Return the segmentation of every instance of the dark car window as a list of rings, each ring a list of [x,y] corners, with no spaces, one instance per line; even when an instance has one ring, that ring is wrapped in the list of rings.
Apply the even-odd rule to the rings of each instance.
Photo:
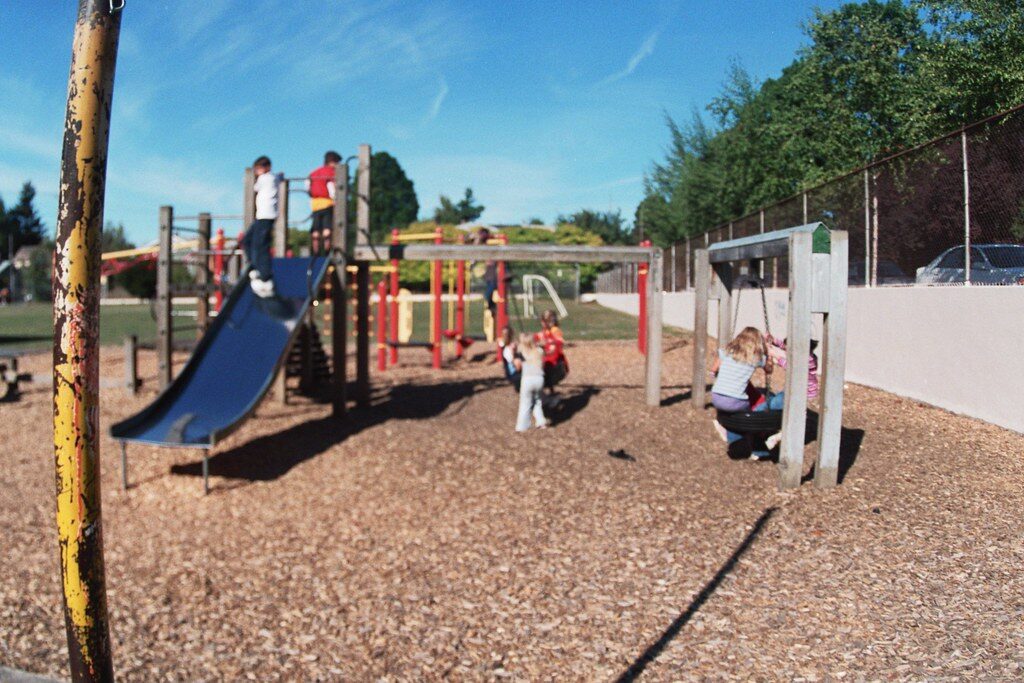
[[[987,261],[984,256],[978,248],[972,247],[970,251],[972,268],[979,266],[979,265],[984,266],[988,265]]]
[[[956,268],[963,269],[965,266],[964,249],[961,247],[951,251],[942,257],[936,267],[939,268],[947,268],[952,269]]]
[[[1020,246],[1006,245],[1008,246],[988,247],[984,247],[984,252],[993,267],[998,268],[1019,268],[1024,267],[1024,247]]]

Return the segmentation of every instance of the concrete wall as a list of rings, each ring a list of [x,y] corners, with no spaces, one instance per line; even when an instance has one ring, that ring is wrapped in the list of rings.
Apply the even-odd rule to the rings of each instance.
[[[1024,287],[895,287],[849,290],[848,335],[846,378],[852,382],[882,389],[1024,433],[1024,403],[1020,402],[1024,383]],[[665,293],[664,310],[665,324],[691,330],[694,322],[694,292]],[[758,290],[742,290],[732,312],[737,330],[746,325],[764,327]],[[786,334],[787,290],[768,290],[767,297],[771,330],[780,337]],[[596,299],[601,304],[636,316],[638,309],[637,295],[599,294]],[[713,337],[717,328],[717,303],[711,302],[708,329]],[[815,316],[814,335],[820,340],[820,316]]]

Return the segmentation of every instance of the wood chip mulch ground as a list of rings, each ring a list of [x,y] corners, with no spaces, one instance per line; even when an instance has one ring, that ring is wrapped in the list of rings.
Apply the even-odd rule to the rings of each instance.
[[[213,493],[203,498],[197,451],[130,447],[132,489],[121,491],[116,443],[104,438],[104,509],[108,587],[116,670],[122,680],[606,680],[625,679],[894,680],[1020,679],[1024,674],[1024,436],[865,387],[847,387],[843,479],[838,489],[779,493],[773,464],[729,460],[706,414],[689,406],[690,345],[679,337],[668,342],[663,409],[644,407],[641,360],[630,343],[585,343],[571,349],[572,372],[563,389],[565,404],[553,428],[514,435],[516,398],[494,365],[472,361],[435,373],[412,351],[406,365],[375,379],[375,405],[337,426],[324,405],[263,403],[255,417],[217,449],[211,462]],[[45,376],[17,403],[0,405],[0,664],[58,677],[68,677],[54,526],[54,486],[48,358],[26,357],[22,367]],[[102,428],[144,406],[156,394],[151,385],[133,399],[117,387],[103,390]],[[103,350],[104,383],[117,384],[122,365],[118,349]],[[143,369],[155,375],[154,359],[143,354]]]

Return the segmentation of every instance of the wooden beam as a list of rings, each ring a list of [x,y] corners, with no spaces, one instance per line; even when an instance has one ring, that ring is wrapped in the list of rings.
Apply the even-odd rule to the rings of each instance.
[[[613,246],[592,247],[572,245],[514,244],[508,245],[400,244],[396,245],[360,245],[356,247],[354,256],[355,260],[382,261],[393,259],[415,261],[445,260],[559,262],[566,263],[647,263],[659,249],[652,247],[635,247]]]
[[[173,210],[172,206],[161,206],[159,214],[159,246],[157,268],[157,293],[156,310],[159,388],[162,390],[170,384],[172,376],[172,364],[173,334],[171,313],[172,299],[170,286],[171,274],[172,242]]]
[[[210,213],[200,213],[197,222],[198,241],[198,263],[196,268],[197,302],[197,316],[196,320],[197,330],[197,338],[201,338],[209,325],[209,293],[207,289],[212,283],[210,264],[210,240],[212,228],[212,221]]]
[[[286,257],[287,245],[287,231],[289,212],[289,180],[282,180],[279,186],[278,199],[278,215],[275,220],[274,227],[273,245],[275,254],[278,258]]]
[[[782,433],[779,462],[779,487],[784,490],[799,487],[802,474],[806,425],[807,391],[811,332],[812,270],[812,234],[808,232],[796,232],[790,235],[789,270],[789,307],[787,343],[787,362]]]
[[[837,485],[840,453],[845,372],[848,272],[848,233],[844,231],[833,231],[830,236],[831,248],[831,268],[829,288],[829,311],[825,316],[823,328],[822,375],[820,400],[821,412],[819,422],[818,441],[819,451],[815,469],[814,483],[817,488],[829,488]]]
[[[798,233],[812,233],[824,224],[818,222],[803,225],[751,236],[716,243],[708,247],[709,259],[712,264],[733,261],[756,259],[784,256],[789,252],[789,239],[791,235]]]
[[[370,216],[371,168],[371,149],[369,144],[361,144],[358,149],[357,202],[357,233],[355,243],[359,245],[369,244]],[[374,260],[372,259],[363,259],[357,254],[354,260]]]
[[[710,268],[707,249],[697,249],[695,253],[695,278],[694,282],[696,298],[695,304],[693,367],[691,385],[691,398],[693,407],[703,409],[706,402],[706,393],[708,325],[710,277]]]
[[[663,305],[663,253],[661,249],[656,249],[649,264],[646,294],[647,298],[647,322],[645,372],[645,395],[647,406],[658,407],[661,403],[662,339]]]

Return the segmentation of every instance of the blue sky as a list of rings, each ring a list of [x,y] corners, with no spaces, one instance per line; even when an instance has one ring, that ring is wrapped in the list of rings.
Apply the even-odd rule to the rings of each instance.
[[[664,113],[683,121],[717,94],[733,60],[761,79],[777,75],[805,41],[801,26],[815,7],[832,8],[839,2],[467,2],[290,2],[210,0],[199,2],[126,1],[114,99],[106,219],[124,223],[135,242],[154,238],[158,206],[171,203],[179,213],[240,213],[242,169],[263,152],[287,175],[303,175],[316,166],[327,148],[351,156],[362,141],[395,155],[415,184],[423,216],[430,216],[440,193],[457,196],[469,185],[486,209],[483,220],[508,224],[536,216],[546,221],[581,208],[621,210],[629,220],[642,196],[642,175],[663,153],[668,140]],[[0,195],[10,205],[25,179],[37,185],[39,211],[50,228],[55,223],[60,145],[76,1],[3,0],[0,11]],[[305,216],[305,201],[292,214]]]

